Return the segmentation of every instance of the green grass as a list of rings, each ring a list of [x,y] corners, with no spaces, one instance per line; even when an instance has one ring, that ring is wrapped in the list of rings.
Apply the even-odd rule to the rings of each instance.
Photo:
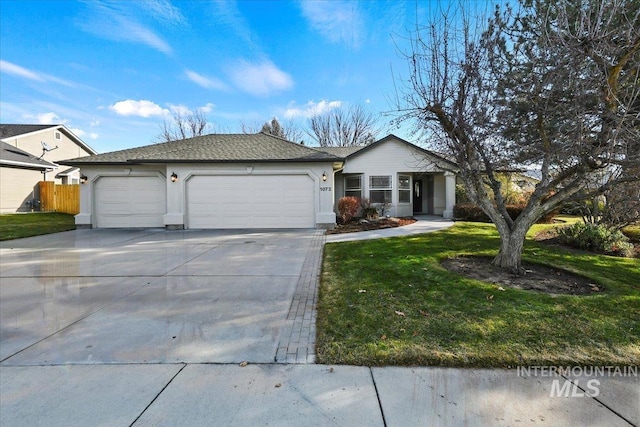
[[[604,292],[586,296],[554,295],[508,288],[498,292],[498,286],[462,277],[441,267],[440,262],[447,257],[464,254],[495,256],[499,239],[493,224],[457,223],[451,229],[435,233],[401,238],[326,244],[318,308],[317,333],[317,357],[319,363],[377,366],[382,365],[428,365],[478,367],[504,367],[535,364],[638,365],[640,361],[640,260],[611,257],[576,251],[569,251],[528,240],[525,246],[523,260],[561,267],[588,277],[604,288]],[[535,225],[529,236],[550,225]]]
[[[75,230],[74,216],[69,214],[57,213],[26,213],[24,214],[4,214],[0,215],[0,241],[60,232],[62,231]]]

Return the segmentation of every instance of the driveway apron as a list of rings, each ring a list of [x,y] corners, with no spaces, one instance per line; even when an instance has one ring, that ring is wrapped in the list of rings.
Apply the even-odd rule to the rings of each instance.
[[[0,247],[0,355],[1,365],[113,364],[126,363],[274,363],[278,351],[288,347],[293,320],[287,320],[306,259],[311,251],[321,251],[322,245],[312,243],[323,236],[316,230],[232,232],[228,231],[100,230],[79,230],[59,234],[5,242]]]

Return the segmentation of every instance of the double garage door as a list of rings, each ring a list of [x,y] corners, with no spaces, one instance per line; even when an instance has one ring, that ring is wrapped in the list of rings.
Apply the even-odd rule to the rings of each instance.
[[[313,228],[315,224],[314,181],[306,175],[225,175],[223,176],[191,176],[185,184],[186,198],[186,227],[195,229],[218,228]],[[161,177],[130,177],[104,177],[99,179],[94,187],[95,197],[96,227],[103,228],[164,227],[163,218],[166,211],[166,180]]]
[[[186,182],[187,218],[187,228],[313,228],[315,224],[315,210],[313,182],[308,175],[225,175],[223,176],[193,176]]]

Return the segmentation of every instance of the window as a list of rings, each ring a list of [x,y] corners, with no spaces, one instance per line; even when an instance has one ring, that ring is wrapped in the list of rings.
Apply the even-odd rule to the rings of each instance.
[[[55,132],[54,137],[56,138],[54,139],[60,140],[61,138],[61,134],[59,132]]]
[[[410,184],[411,178],[407,175],[399,175],[398,185],[399,197],[399,203],[411,203],[411,188]]]
[[[345,177],[345,196],[350,196],[360,198],[362,197],[362,192],[361,175],[356,175],[354,176],[349,176]]]
[[[371,203],[392,203],[392,183],[391,176],[369,176],[369,198]]]

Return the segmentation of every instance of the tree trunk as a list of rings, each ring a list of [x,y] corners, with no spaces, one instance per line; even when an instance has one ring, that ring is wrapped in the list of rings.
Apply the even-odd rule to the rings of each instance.
[[[506,226],[498,227],[498,231],[500,235],[500,250],[498,254],[492,262],[492,264],[505,269],[516,275],[520,275],[525,272],[521,265],[521,258],[526,234],[529,228],[524,226],[521,221],[517,221],[512,228]]]

